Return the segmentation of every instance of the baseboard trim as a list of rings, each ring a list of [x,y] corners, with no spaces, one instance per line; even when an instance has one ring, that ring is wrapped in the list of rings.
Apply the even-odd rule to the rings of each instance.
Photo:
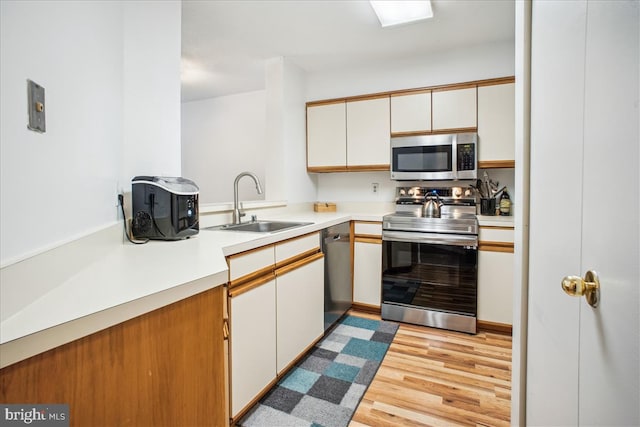
[[[355,303],[355,301],[352,305],[351,309],[363,312],[380,315],[381,313],[381,307],[379,306],[372,305],[360,303]]]
[[[477,328],[480,332],[480,330],[490,332],[495,332],[505,334],[512,335],[512,325],[502,323],[486,321],[478,320],[477,323]]]

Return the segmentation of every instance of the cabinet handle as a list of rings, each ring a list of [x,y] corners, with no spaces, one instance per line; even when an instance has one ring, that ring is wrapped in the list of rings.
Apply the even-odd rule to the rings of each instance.
[[[229,328],[228,321],[229,320],[225,319],[223,321],[223,338],[224,340],[228,340],[229,338]]]

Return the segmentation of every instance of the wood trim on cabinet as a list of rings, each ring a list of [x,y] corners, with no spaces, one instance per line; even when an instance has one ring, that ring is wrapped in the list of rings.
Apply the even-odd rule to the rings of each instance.
[[[268,273],[259,275],[255,275],[257,278],[251,281],[243,283],[239,285],[230,285],[228,292],[228,296],[231,298],[236,297],[244,293],[256,288],[269,282],[275,279],[275,273],[272,266],[272,270]]]
[[[470,127],[468,128],[458,128],[444,129],[434,130],[429,133],[433,135],[441,134],[460,133],[477,132],[477,127]]]
[[[254,248],[244,251],[240,252],[230,255],[226,256],[227,260],[236,258],[241,257],[248,254],[262,250],[270,246],[274,246],[274,244],[268,244],[266,245],[265,245]]]
[[[274,269],[275,269],[273,264],[255,271],[244,276],[242,276],[234,280],[229,281],[229,288],[230,290],[234,288],[242,285],[248,282],[254,281],[262,276],[273,274]]]
[[[382,307],[373,305],[353,302],[352,305],[351,309],[368,313],[380,315],[381,313],[381,308]]]
[[[345,103],[347,99],[343,98],[334,98],[336,99],[331,99],[315,101],[311,101],[306,103],[306,107],[311,107],[327,105]]]
[[[359,95],[359,96],[352,98],[346,98],[345,102],[354,102],[370,100],[388,98],[390,98],[391,93],[375,93],[373,94]]]
[[[356,242],[364,243],[377,244],[382,244],[382,240],[380,236],[372,235],[355,235],[354,240]]]
[[[513,231],[515,227],[511,226],[501,226],[485,225],[481,225],[480,228],[481,229],[501,230],[506,230]]]
[[[478,245],[478,250],[483,251],[491,252],[495,252],[514,253],[514,243],[510,242],[481,241],[480,241]]]
[[[515,168],[515,160],[489,160],[487,161],[478,161],[478,169],[488,169],[509,168]]]
[[[490,79],[479,81],[477,82],[477,86],[479,87],[504,84],[515,83],[515,76],[510,76],[512,77],[506,77]]]
[[[309,250],[292,257],[284,260],[275,264],[276,275],[278,275],[277,270],[287,266],[298,262],[321,251],[319,246]]]
[[[512,335],[512,325],[501,323],[493,322],[489,321],[477,320],[477,329],[484,331],[495,332],[503,334]]]
[[[348,164],[346,168],[348,172],[349,171],[389,171],[390,169],[390,164],[381,164],[379,165],[364,165],[350,166]]]
[[[293,270],[297,269],[315,261],[324,257],[324,254],[321,252],[319,252],[319,247],[317,251],[312,251],[312,255],[308,255],[304,258],[301,258],[294,262],[286,264],[279,268],[275,270],[275,277],[280,276],[285,274]]]
[[[391,138],[401,137],[422,136],[429,135],[433,133],[430,131],[406,131],[404,132],[392,132],[390,135]]]
[[[437,91],[461,89],[477,86],[483,86],[503,84],[515,82],[515,76],[508,76],[504,77],[448,84],[438,85],[426,87],[404,89],[354,96],[306,102],[306,107],[327,104],[332,104],[363,99],[370,99],[373,97],[380,97],[402,95],[408,95],[414,93],[418,93],[430,91]]]
[[[228,417],[222,406],[226,400],[226,386],[224,382],[224,341],[222,337],[224,287],[219,286],[8,366],[0,370],[0,403],[69,403],[71,426],[104,426],[145,425],[156,426],[225,425]]]
[[[392,97],[405,96],[419,94],[427,93],[431,93],[433,89],[415,89],[411,90],[405,90],[391,93],[390,96]]]
[[[432,92],[439,92],[456,90],[476,88],[479,82],[475,82],[471,81],[473,82],[457,83],[458,84],[445,85],[434,87],[431,88]]]
[[[319,173],[340,172],[347,172],[347,167],[345,166],[307,166],[307,171],[311,173]]]

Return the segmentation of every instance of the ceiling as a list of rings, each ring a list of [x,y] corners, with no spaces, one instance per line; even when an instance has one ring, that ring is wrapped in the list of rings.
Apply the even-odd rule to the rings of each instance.
[[[432,0],[434,15],[432,19],[399,26],[382,28],[367,0],[328,0],[261,0],[209,1],[182,0],[182,101],[188,101],[264,89],[264,68],[266,59],[283,56],[309,73],[365,66],[374,66],[378,63],[418,57],[434,52],[488,43],[513,41],[515,32],[515,0]]]

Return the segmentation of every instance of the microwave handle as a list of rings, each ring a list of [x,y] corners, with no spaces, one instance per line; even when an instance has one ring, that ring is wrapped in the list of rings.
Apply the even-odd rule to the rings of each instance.
[[[410,232],[402,231],[398,232],[394,231],[383,231],[382,238],[383,241],[389,241],[415,243],[420,243],[455,246],[469,246],[475,249],[477,248],[478,242],[477,236],[453,235],[446,235],[434,233]]]

